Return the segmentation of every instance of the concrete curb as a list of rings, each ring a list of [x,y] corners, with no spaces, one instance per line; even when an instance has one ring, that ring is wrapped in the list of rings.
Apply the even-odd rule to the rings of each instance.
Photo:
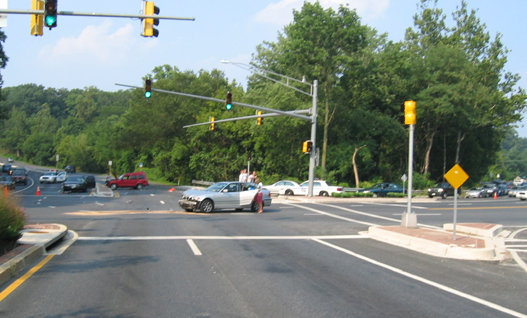
[[[485,247],[483,248],[457,246],[453,244],[446,244],[423,238],[407,235],[386,230],[381,227],[370,227],[368,232],[371,238],[387,243],[399,246],[419,252],[439,257],[467,260],[490,260],[494,261],[501,260],[503,255],[497,251],[498,247],[489,239],[485,237]],[[451,233],[444,233],[451,235]]]
[[[67,234],[67,227],[60,224],[40,224],[36,225],[28,225],[28,228],[21,231],[22,237],[16,242],[23,245],[18,247],[6,255],[15,254],[8,261],[0,265],[0,284],[2,284],[14,277],[22,270],[29,265],[42,256],[46,254],[46,248],[57,242],[59,240]],[[26,248],[27,245],[31,245],[30,246]]]
[[[484,228],[480,228],[468,226],[465,224],[457,224],[456,227],[456,232],[463,233],[468,235],[481,236],[479,237],[493,238],[499,235],[503,230],[503,226],[498,224]],[[448,223],[443,225],[443,229],[446,231],[453,232],[453,223]]]

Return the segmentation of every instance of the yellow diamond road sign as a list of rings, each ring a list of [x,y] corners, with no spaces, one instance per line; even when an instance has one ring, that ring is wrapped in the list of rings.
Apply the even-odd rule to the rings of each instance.
[[[445,179],[456,189],[458,189],[469,177],[467,173],[457,164],[445,174]]]

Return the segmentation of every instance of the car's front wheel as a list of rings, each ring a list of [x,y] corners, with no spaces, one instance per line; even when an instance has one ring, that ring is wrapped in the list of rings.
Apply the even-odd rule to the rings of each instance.
[[[139,183],[137,186],[137,189],[140,190],[143,188],[143,184]]]
[[[115,183],[111,185],[110,188],[110,189],[114,190],[117,189],[117,183],[116,185]]]
[[[206,200],[203,200],[200,206],[200,211],[205,213],[209,213],[212,212],[213,208],[214,208],[214,204],[213,204],[212,200],[208,199],[204,199]]]

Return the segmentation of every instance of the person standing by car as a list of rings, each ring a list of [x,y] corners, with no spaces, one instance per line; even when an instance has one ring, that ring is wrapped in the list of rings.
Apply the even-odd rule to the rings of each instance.
[[[255,179],[255,183],[259,184],[258,185],[258,192],[255,197],[255,202],[258,203],[259,209],[258,213],[263,213],[263,195],[262,191],[263,187],[263,184],[258,177]]]
[[[257,176],[256,177],[256,173],[254,170],[253,173],[248,176],[247,181],[249,183],[250,183],[254,182]]]

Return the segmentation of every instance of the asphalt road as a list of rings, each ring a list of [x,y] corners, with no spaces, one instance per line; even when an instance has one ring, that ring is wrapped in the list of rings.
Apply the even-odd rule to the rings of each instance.
[[[527,273],[512,260],[501,262],[462,261],[433,257],[369,239],[364,233],[372,225],[397,225],[407,207],[404,203],[380,202],[333,203],[329,204],[275,203],[262,214],[245,212],[223,211],[207,214],[181,212],[177,204],[182,192],[168,192],[169,186],[151,185],[142,190],[117,189],[118,196],[111,198],[85,194],[61,194],[59,184],[40,185],[41,196],[35,196],[37,183],[25,189],[20,185],[16,193],[30,218],[30,223],[62,223],[80,236],[63,254],[55,256],[0,303],[0,317],[387,317],[521,317],[527,315]],[[525,213],[526,203],[515,198],[458,200],[458,222],[484,222],[504,224],[511,232],[527,228]],[[438,227],[452,222],[453,200],[413,202],[419,223]],[[520,231],[514,237],[525,239],[525,231]],[[31,173],[35,181],[38,174]]]

